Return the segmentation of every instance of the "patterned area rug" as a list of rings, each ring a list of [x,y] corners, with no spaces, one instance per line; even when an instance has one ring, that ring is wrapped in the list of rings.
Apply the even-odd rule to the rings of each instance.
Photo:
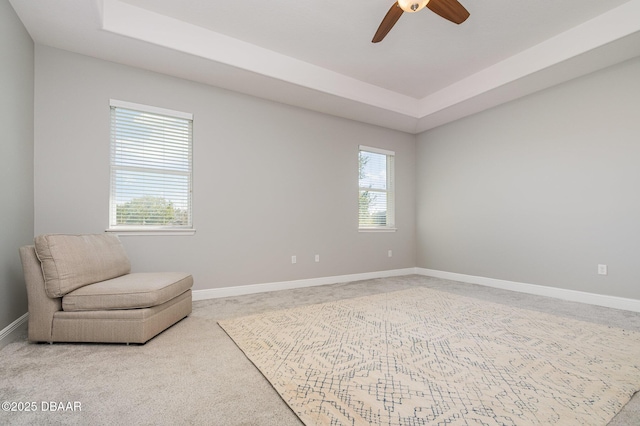
[[[221,321],[220,325],[269,381],[285,401],[306,425],[535,425],[606,425],[640,387],[640,333],[510,307],[429,289],[412,289],[285,310]]]

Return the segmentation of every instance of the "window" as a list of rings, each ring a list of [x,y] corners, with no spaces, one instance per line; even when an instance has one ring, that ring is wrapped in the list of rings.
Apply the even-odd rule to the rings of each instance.
[[[360,145],[359,152],[359,230],[395,230],[395,219],[394,206],[395,202],[394,183],[394,152]]]
[[[193,232],[192,219],[192,127],[193,119],[191,114],[168,110],[120,101],[111,100],[111,139],[110,222],[109,231],[120,231]]]

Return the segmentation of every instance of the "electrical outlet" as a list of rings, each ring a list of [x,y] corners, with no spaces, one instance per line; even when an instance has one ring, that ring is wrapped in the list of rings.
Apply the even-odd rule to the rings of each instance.
[[[295,255],[294,254],[291,258],[291,262],[292,264],[296,264],[297,263],[297,259]]]
[[[315,256],[315,262],[320,262],[320,256],[321,255],[317,254]]]
[[[598,268],[597,270],[599,275],[607,275],[608,271],[607,270],[607,265],[603,264],[598,264]]]
[[[388,257],[392,257],[393,255],[393,254],[392,250],[388,250]]]

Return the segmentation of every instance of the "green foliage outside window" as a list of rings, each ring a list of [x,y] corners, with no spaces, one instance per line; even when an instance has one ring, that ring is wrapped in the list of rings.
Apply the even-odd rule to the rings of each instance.
[[[144,196],[136,198],[131,201],[116,206],[116,217],[118,225],[155,225],[159,226],[174,225],[188,225],[187,210],[176,208],[172,202],[161,197],[151,196]]]

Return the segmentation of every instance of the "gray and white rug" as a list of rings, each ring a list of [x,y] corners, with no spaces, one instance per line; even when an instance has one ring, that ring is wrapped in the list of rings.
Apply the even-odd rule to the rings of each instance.
[[[606,425],[640,388],[640,333],[487,302],[425,288],[406,290],[320,304],[220,321],[220,325],[279,393],[283,399],[306,425],[430,425],[434,424],[521,425],[555,424],[562,425]]]

